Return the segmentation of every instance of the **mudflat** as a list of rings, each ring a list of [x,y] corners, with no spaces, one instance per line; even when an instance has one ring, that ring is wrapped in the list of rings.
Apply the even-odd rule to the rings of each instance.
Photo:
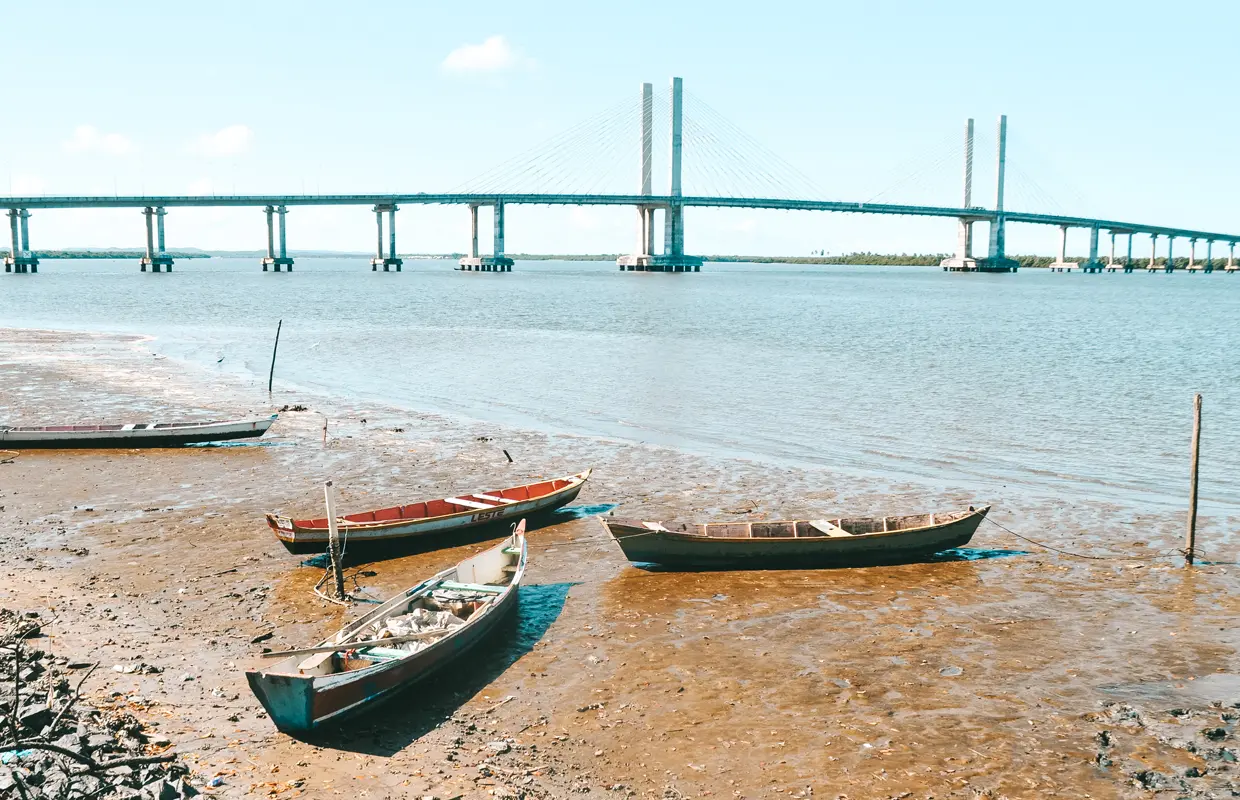
[[[0,458],[0,607],[42,611],[57,654],[104,665],[85,689],[90,703],[126,707],[173,742],[203,789],[221,797],[699,797],[1217,797],[1240,788],[1235,731],[1240,702],[1237,564],[1225,519],[1202,519],[1199,534],[1206,560],[1191,570],[1161,554],[1179,546],[1184,517],[1176,508],[1139,515],[1102,503],[971,495],[967,487],[937,489],[748,461],[708,458],[644,444],[526,431],[387,407],[267,393],[238,379],[152,355],[140,337],[0,329],[0,424],[133,421],[236,416],[305,403],[308,411],[286,411],[265,439],[240,446],[140,451],[33,451]],[[516,619],[457,667],[330,731],[302,740],[277,733],[244,682],[262,650],[308,645],[360,612],[323,603],[310,591],[323,570],[285,552],[263,521],[264,511],[320,515],[323,480],[334,479],[342,512],[519,483],[590,467],[596,471],[576,503],[530,534],[530,564]],[[862,569],[675,573],[629,566],[593,516],[618,504],[626,517],[736,519],[908,513],[993,502],[993,520],[1037,540],[1094,558],[1075,558],[1038,548],[986,523],[964,552],[928,563]],[[493,532],[424,552],[347,554],[350,586],[379,599],[496,542]],[[141,661],[162,671],[123,671]]]

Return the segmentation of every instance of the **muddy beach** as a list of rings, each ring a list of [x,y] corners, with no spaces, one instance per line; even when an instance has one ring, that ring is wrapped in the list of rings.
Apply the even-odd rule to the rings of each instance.
[[[839,797],[1222,797],[1240,790],[1236,720],[1240,710],[1235,552],[1221,543],[1235,519],[1205,518],[1198,531],[1207,560],[1192,571],[1158,554],[1179,546],[1184,520],[1179,510],[1139,514],[1110,503],[1076,502],[1026,490],[936,489],[747,461],[709,458],[651,445],[551,434],[317,397],[267,393],[238,379],[151,354],[140,337],[4,330],[0,332],[0,409],[9,425],[75,418],[98,420],[191,409],[203,419],[295,406],[259,444],[169,451],[25,452],[0,464],[0,607],[40,611],[56,653],[102,664],[84,694],[91,703],[123,707],[172,743],[201,791],[221,797]],[[322,480],[334,479],[345,511],[578,471],[596,469],[576,503],[530,535],[530,565],[517,617],[467,664],[327,733],[304,741],[277,733],[244,682],[260,651],[308,644],[356,614],[322,602],[310,590],[323,571],[284,551],[262,521],[264,511],[321,514]],[[636,569],[607,541],[595,516],[617,506],[628,516],[660,518],[910,513],[989,502],[996,522],[1051,545],[1098,558],[1075,558],[1043,550],[985,524],[964,553],[930,563],[848,570],[674,573]],[[491,538],[380,560],[350,553],[350,583],[380,598],[487,546]],[[142,662],[162,671],[124,670]]]

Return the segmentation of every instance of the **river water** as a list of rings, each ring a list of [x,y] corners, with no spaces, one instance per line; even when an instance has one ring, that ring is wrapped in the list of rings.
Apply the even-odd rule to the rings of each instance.
[[[861,481],[875,476],[984,495],[992,487],[1076,503],[1107,502],[1135,511],[1165,512],[1185,505],[1193,391],[1206,395],[1201,474],[1204,513],[1240,515],[1240,279],[1229,275],[1059,274],[1030,270],[1013,275],[961,275],[926,268],[709,264],[697,275],[622,273],[608,262],[520,262],[507,274],[455,272],[447,261],[408,260],[403,273],[372,272],[364,259],[304,259],[292,274],[262,273],[255,259],[181,260],[172,274],[141,274],[133,261],[44,261],[39,275],[0,278],[0,326],[152,334],[155,351],[265,383],[277,320],[284,320],[276,372],[277,398],[322,393],[545,430],[660,444],[700,454],[830,468]]]

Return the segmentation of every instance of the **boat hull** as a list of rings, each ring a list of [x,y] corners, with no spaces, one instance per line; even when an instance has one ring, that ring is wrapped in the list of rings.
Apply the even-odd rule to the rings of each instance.
[[[603,519],[604,524],[630,561],[681,569],[727,569],[822,568],[879,565],[915,561],[968,543],[989,510],[984,508],[958,520],[928,528],[850,537],[760,538],[719,538],[650,529],[637,522]]]
[[[448,516],[413,520],[393,525],[354,525],[338,523],[339,534],[347,540],[349,547],[362,546],[378,547],[397,544],[422,537],[447,535],[484,526],[497,525],[523,518],[535,518],[561,507],[576,499],[584,485],[584,480],[575,485],[539,498],[483,509],[477,509]],[[296,527],[281,517],[269,515],[268,520],[277,537],[289,552],[297,554],[320,553],[326,550],[329,537],[328,530]]]
[[[251,420],[158,429],[124,430],[42,430],[0,429],[0,447],[11,449],[77,449],[164,448],[211,442],[219,442],[262,437],[275,420],[275,416],[260,420]]]
[[[528,558],[524,520],[506,540],[398,594],[312,648],[275,654],[289,657],[268,669],[246,671],[247,683],[278,728],[289,733],[307,733],[378,704],[440,671],[484,642],[516,609]],[[375,638],[376,626],[419,607],[439,588],[455,591],[497,593],[493,600],[475,609],[461,625],[441,629],[442,637],[409,654],[395,657],[393,651],[377,654],[373,644],[390,640],[399,645],[399,637]],[[340,660],[372,660],[376,654],[382,661],[356,669]],[[349,641],[359,646],[351,651]]]
[[[507,593],[478,622],[455,634],[441,646],[429,648],[408,658],[367,670],[357,675],[344,674],[321,677],[281,675],[252,671],[247,672],[247,682],[279,730],[288,733],[306,733],[378,705],[404,689],[430,677],[486,640],[516,608],[519,593],[515,590]]]

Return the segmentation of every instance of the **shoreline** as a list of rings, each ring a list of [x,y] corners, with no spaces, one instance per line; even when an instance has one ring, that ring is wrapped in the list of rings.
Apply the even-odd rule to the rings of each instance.
[[[1179,723],[1190,741],[1211,723],[1209,701],[1240,702],[1240,676],[1232,676],[1240,635],[1230,624],[1240,609],[1240,587],[1229,564],[1191,569],[1140,554],[1177,544],[1179,515],[1120,516],[1108,507],[995,498],[997,521],[1060,546],[1100,555],[1120,549],[1098,537],[1107,530],[1167,531],[1119,560],[1086,561],[1038,551],[988,525],[974,540],[967,560],[848,570],[691,573],[649,572],[629,566],[589,514],[617,503],[626,516],[746,519],[736,508],[751,499],[761,515],[951,506],[973,498],[895,483],[850,486],[828,470],[802,471],[634,445],[385,411],[376,403],[287,412],[259,446],[156,451],[25,452],[0,470],[0,606],[48,610],[56,652],[102,663],[85,699],[98,703],[110,695],[167,737],[194,770],[196,786],[222,777],[214,796],[491,796],[568,797],[581,793],[627,796],[808,796],[890,797],[906,791],[938,797],[1082,795],[1113,796],[1144,770],[1198,787],[1222,787],[1230,777],[1201,745],[1194,755],[1154,734]],[[516,627],[454,675],[444,675],[310,743],[276,733],[243,681],[262,646],[280,649],[310,642],[360,612],[327,607],[309,591],[322,572],[285,553],[262,522],[262,512],[319,513],[322,479],[337,481],[342,512],[588,467],[597,469],[575,505],[584,511],[531,534],[531,564]],[[258,401],[253,388],[144,354],[140,337],[21,331],[0,330],[0,375],[0,404],[28,415],[191,405],[204,414]],[[386,596],[488,545],[485,541],[347,566],[374,596]],[[1132,706],[1147,724],[1123,727],[1107,716],[1114,701]],[[139,660],[158,665],[160,674],[123,674],[106,668]],[[323,448],[318,410],[340,419]],[[1201,766],[1204,778],[1182,778],[1188,763]],[[1166,716],[1173,705],[1190,710],[1187,719]],[[1109,730],[1111,744],[1099,750],[1098,731]]]

